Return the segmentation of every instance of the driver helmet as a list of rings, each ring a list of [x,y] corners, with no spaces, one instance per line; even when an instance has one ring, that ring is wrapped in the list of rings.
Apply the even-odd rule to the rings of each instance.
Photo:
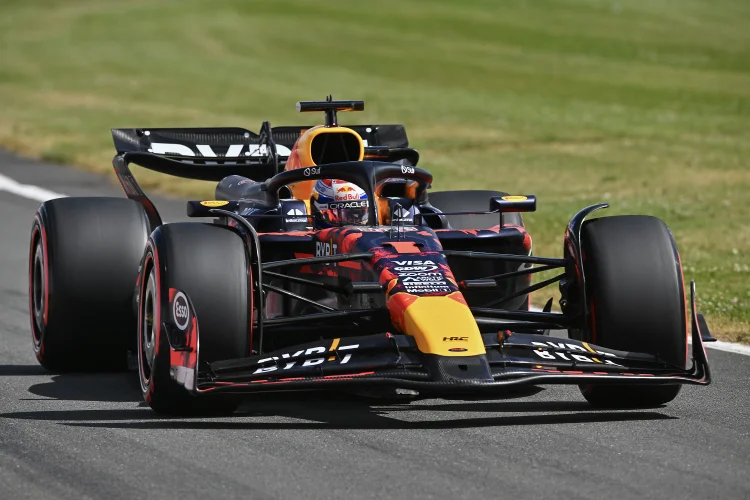
[[[312,192],[311,207],[314,223],[320,227],[325,228],[336,226],[353,225],[366,225],[368,221],[368,200],[365,191],[355,184],[335,179],[320,179],[315,184]]]

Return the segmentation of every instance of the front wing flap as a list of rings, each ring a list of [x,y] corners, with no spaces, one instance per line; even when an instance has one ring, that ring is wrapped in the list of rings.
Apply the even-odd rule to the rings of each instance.
[[[470,392],[487,393],[500,392],[509,386],[547,384],[710,384],[711,377],[694,303],[694,284],[691,284],[692,340],[692,364],[688,370],[664,362],[654,355],[614,350],[571,339],[506,331],[483,335],[487,359],[477,360],[475,356],[445,358],[460,368],[462,363],[488,365],[488,376],[476,377],[471,369],[466,370],[466,377],[436,369],[430,357],[419,352],[412,336],[389,333],[322,340],[245,358],[201,363],[199,356],[198,322],[193,320],[187,332],[165,325],[170,334],[172,378],[194,394],[221,392],[249,393],[271,391],[332,389],[342,387],[388,386],[429,393]],[[460,346],[461,337],[450,337]],[[196,318],[189,301],[191,318]]]

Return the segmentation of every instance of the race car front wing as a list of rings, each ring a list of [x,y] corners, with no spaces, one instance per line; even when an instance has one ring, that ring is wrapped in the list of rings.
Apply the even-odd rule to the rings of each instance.
[[[246,358],[200,363],[198,322],[189,300],[191,320],[183,331],[166,321],[165,327],[170,343],[170,370],[172,378],[195,395],[220,392],[249,393],[269,391],[311,390],[381,386],[415,390],[421,393],[485,393],[500,392],[512,386],[551,384],[622,384],[635,385],[688,384],[709,385],[711,378],[700,322],[695,310],[695,290],[691,282],[692,363],[689,369],[669,364],[655,355],[614,350],[571,339],[507,331],[483,335],[486,355],[448,357],[427,355],[420,352],[413,337],[391,333],[321,340]],[[462,338],[459,331],[455,337],[446,337],[443,341],[455,343],[455,349],[460,353]]]

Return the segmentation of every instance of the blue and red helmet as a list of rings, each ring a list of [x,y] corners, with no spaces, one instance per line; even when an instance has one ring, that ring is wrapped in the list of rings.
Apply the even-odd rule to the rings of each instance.
[[[355,184],[335,179],[321,179],[316,182],[313,189],[311,203],[311,209],[314,216],[314,223],[321,227],[326,227],[350,225],[366,225],[368,221],[368,200],[365,191]]]

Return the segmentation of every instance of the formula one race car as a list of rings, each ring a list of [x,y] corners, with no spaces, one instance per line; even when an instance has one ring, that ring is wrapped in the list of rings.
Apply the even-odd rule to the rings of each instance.
[[[565,230],[563,258],[534,257],[521,213],[536,210],[536,197],[491,191],[430,191],[432,174],[416,166],[420,154],[409,146],[403,125],[338,126],[336,112],[362,110],[364,102],[363,101],[298,102],[298,111],[323,111],[326,124],[312,127],[273,127],[264,121],[259,135],[240,128],[114,129],[114,169],[128,198],[62,198],[42,203],[32,226],[30,252],[30,310],[34,349],[40,364],[52,370],[113,370],[135,365],[146,402],[157,412],[173,414],[231,413],[245,394],[266,391],[333,390],[391,392],[417,397],[497,397],[520,385],[578,384],[587,400],[596,406],[637,407],[661,405],[674,399],[682,384],[710,384],[710,373],[702,342],[712,340],[702,316],[695,312],[694,286],[691,282],[688,315],[680,260],[671,231],[660,219],[644,216],[617,216],[584,220],[606,203],[587,207],[574,216]],[[218,182],[214,201],[187,201],[187,215],[207,221],[165,224],[128,169],[131,162],[170,175]],[[529,308],[529,293],[558,282],[561,313],[551,313],[551,298],[542,311]],[[532,284],[534,273],[559,274]],[[567,330],[563,339],[549,335]]]

